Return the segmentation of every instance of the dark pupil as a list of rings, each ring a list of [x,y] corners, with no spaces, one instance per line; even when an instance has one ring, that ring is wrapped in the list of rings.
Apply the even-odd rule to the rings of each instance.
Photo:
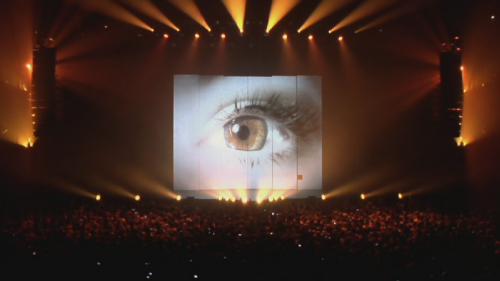
[[[241,125],[239,128],[238,132],[236,134],[238,138],[242,141],[246,141],[249,138],[250,134],[250,129],[245,125]]]

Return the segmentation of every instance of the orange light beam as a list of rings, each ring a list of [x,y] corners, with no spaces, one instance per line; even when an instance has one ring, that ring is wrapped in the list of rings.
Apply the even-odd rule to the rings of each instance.
[[[268,34],[272,28],[293,8],[301,1],[299,0],[273,0],[271,6],[269,18],[268,23],[266,30]]]
[[[348,4],[354,0],[322,0],[316,8],[298,30],[298,34],[299,33],[331,14]]]
[[[120,0],[120,1],[133,8],[148,16],[168,26],[177,31],[179,31],[179,28],[170,20],[149,0],[143,0],[139,1],[135,0]]]
[[[56,34],[52,36],[54,39],[53,46],[57,46],[63,42],[68,36],[70,34],[77,29],[78,25],[79,27],[83,21],[86,17],[88,12],[84,10],[79,10],[76,14],[71,17],[65,24],[63,28]]]
[[[358,21],[371,15],[381,11],[391,6],[395,5],[395,3],[402,0],[368,0],[360,5],[352,12],[335,26],[329,30],[329,34],[333,32]]]
[[[358,33],[374,27],[380,25],[389,21],[419,10],[423,7],[431,4],[434,0],[427,0],[425,1],[415,1],[405,2],[396,8],[386,13],[380,17],[371,22],[355,31],[355,33]]]
[[[200,11],[193,0],[169,0],[169,2],[170,2],[180,10],[189,16],[194,20],[197,22],[206,29],[206,30],[210,32],[211,30],[210,26],[207,24],[205,20]]]
[[[248,0],[221,0],[232,17],[238,27],[240,31],[240,33],[243,33],[244,29],[244,21],[246,2]]]
[[[128,23],[147,30],[151,31],[153,29],[150,27],[130,12],[123,7],[116,3],[110,0],[87,0],[83,1],[73,0],[65,0],[76,5],[78,5],[85,9],[99,13],[124,22]]]

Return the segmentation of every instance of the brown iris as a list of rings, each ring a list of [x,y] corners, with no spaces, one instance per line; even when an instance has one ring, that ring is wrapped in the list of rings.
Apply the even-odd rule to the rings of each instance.
[[[239,150],[254,151],[262,149],[265,143],[267,135],[267,126],[265,120],[252,116],[243,116],[230,120],[224,127],[224,135],[227,146],[234,149]]]

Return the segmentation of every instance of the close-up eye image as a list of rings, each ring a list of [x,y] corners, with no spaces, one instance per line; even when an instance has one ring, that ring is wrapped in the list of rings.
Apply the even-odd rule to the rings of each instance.
[[[227,146],[234,149],[252,151],[262,149],[266,141],[268,130],[265,120],[257,117],[247,116],[242,116],[232,120],[224,126],[224,133]]]
[[[321,184],[322,147],[321,134],[321,78],[314,76],[282,76],[258,77],[176,75],[174,81],[174,187],[179,190],[262,189],[299,190],[317,189]]]

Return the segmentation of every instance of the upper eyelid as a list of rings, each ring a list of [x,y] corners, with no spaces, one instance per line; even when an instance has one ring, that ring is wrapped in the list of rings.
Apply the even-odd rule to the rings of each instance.
[[[258,101],[264,104],[272,97],[278,97],[278,101],[284,101],[288,98],[285,97],[292,96],[288,93],[281,93],[278,91],[273,90],[271,91],[260,91],[249,94],[245,96],[240,96],[234,97],[226,102],[219,104],[215,111],[211,114],[211,118],[216,116],[223,110],[236,103],[249,103]],[[295,97],[297,95],[292,95]],[[292,102],[295,104],[295,101]]]

